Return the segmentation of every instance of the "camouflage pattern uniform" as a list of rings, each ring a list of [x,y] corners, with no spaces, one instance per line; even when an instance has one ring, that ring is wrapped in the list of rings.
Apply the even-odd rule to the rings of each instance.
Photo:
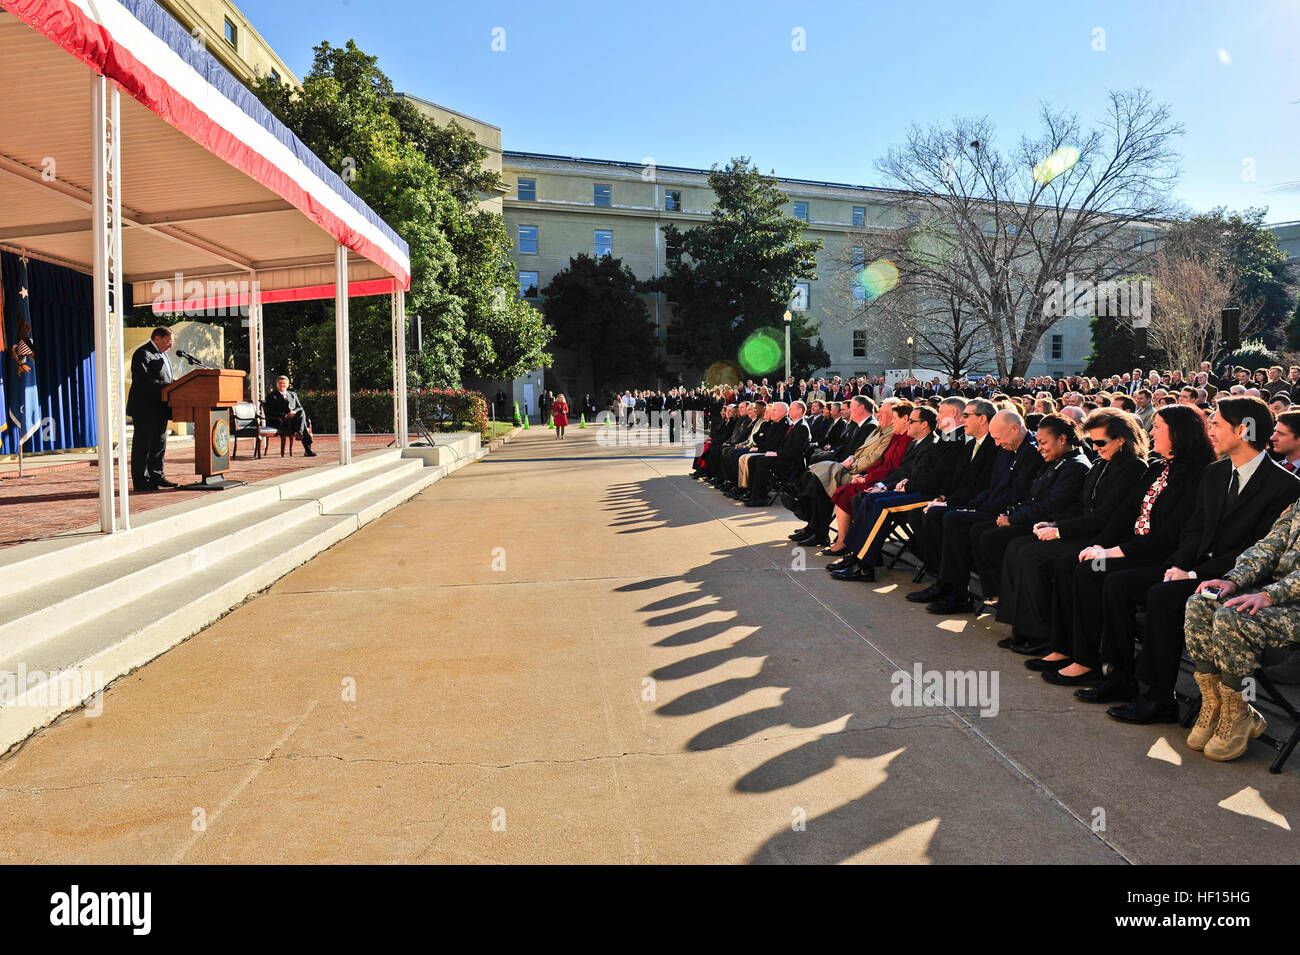
[[[1231,596],[1264,591],[1273,604],[1252,614],[1223,607],[1221,603],[1201,596],[1189,597],[1185,613],[1186,648],[1190,658],[1226,675],[1242,678],[1254,672],[1261,652],[1268,646],[1282,646],[1300,639],[1300,506],[1293,505],[1283,512],[1265,537],[1242,553],[1234,567],[1223,577],[1239,587]]]

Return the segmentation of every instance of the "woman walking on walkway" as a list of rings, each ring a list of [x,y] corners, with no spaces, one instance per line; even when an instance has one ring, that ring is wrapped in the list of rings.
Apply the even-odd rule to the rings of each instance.
[[[568,413],[569,409],[563,393],[557,395],[552,406],[552,421],[555,427],[557,440],[562,439],[568,423]]]

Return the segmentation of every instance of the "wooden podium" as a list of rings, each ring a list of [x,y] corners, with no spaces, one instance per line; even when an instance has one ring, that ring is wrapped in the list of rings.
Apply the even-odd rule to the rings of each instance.
[[[243,380],[246,374],[240,370],[197,368],[162,389],[162,398],[171,407],[170,420],[193,422],[195,433],[195,470],[201,481],[183,489],[218,490],[245,482],[228,482],[220,476],[230,470],[230,447],[231,441],[228,408],[243,400]]]

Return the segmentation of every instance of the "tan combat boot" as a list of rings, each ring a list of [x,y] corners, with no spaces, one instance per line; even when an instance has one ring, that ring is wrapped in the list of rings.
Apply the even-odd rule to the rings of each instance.
[[[1199,717],[1187,740],[1188,747],[1196,751],[1202,751],[1213,734],[1219,718],[1220,707],[1219,689],[1221,685],[1221,676],[1217,674],[1195,672],[1194,677],[1201,694],[1201,705]]]
[[[1266,722],[1260,713],[1242,699],[1241,693],[1221,684],[1219,688],[1221,705],[1218,724],[1212,737],[1204,745],[1204,756],[1221,762],[1235,759],[1244,753],[1250,739],[1260,736],[1266,728]]]

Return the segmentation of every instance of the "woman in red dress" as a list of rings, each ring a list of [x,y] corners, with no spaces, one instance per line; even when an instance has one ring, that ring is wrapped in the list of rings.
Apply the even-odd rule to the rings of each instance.
[[[552,421],[555,427],[557,440],[562,439],[568,423],[568,414],[569,408],[566,400],[563,394],[559,394],[556,398],[552,406]]]

